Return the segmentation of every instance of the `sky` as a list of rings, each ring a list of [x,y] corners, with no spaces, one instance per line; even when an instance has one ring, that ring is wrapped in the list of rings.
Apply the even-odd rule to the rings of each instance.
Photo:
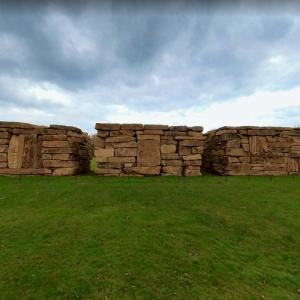
[[[295,1],[270,1],[263,5],[261,1],[192,1],[168,1],[154,2],[123,1],[121,6],[117,1],[73,1],[71,5],[64,2],[4,1],[0,2],[0,120],[26,122],[43,125],[56,124],[73,125],[93,134],[95,122],[134,123],[203,126],[206,131],[223,126],[255,125],[260,126],[300,126],[300,5]]]

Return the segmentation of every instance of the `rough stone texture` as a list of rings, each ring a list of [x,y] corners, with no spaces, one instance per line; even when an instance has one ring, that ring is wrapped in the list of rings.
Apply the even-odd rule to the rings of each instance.
[[[89,170],[89,166],[90,156],[88,150],[88,136],[78,128],[70,126],[58,125],[51,125],[48,127],[16,122],[0,122],[0,175],[54,175],[56,176],[80,174]]]
[[[205,136],[202,134],[203,128],[199,126],[191,127],[183,126],[153,125],[131,124],[110,124],[96,123],[97,136],[94,141],[95,149],[94,153],[97,161],[97,168],[96,173],[105,176],[122,176],[126,175],[143,176],[171,175],[178,176],[196,176],[201,175],[201,167]]]
[[[242,127],[225,127],[206,133],[206,147],[205,145],[203,168],[207,171],[222,175],[285,175],[300,174],[300,129],[296,128],[268,127],[255,127],[246,126]]]

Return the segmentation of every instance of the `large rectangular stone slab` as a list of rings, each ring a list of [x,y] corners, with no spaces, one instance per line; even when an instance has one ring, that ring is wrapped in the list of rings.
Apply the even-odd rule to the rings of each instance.
[[[157,166],[159,166],[161,161],[160,146],[160,140],[139,140],[138,143],[137,164],[138,167]]]

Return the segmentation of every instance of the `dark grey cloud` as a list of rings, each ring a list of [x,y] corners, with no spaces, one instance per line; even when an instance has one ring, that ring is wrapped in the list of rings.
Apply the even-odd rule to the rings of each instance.
[[[57,107],[57,101],[36,99],[36,94],[27,92],[34,87],[50,87],[72,99],[73,103],[73,116],[83,111],[92,118],[96,118],[96,114],[105,114],[109,105],[124,105],[139,112],[160,110],[185,109],[195,106],[201,106],[239,96],[249,95],[260,90],[278,90],[292,88],[300,84],[299,44],[295,42],[299,37],[300,20],[291,10],[297,11],[297,1],[287,1],[283,5],[275,0],[268,8],[259,2],[239,1],[166,1],[161,4],[149,2],[142,5],[136,1],[125,1],[122,5],[115,1],[104,1],[100,4],[95,1],[75,1],[72,5],[53,1],[40,3],[35,1],[19,3],[11,1],[0,3],[0,84],[5,85],[0,88],[0,106],[38,109],[53,114],[61,111],[65,106]],[[96,111],[87,113],[91,109]]]

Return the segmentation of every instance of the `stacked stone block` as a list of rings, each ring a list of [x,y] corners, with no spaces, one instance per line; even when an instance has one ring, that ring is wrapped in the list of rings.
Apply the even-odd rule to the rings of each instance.
[[[208,171],[221,175],[283,175],[300,174],[300,129],[294,128],[270,127],[253,127],[246,126],[242,127],[223,127],[219,129],[211,131],[206,134],[206,144],[204,154],[204,169]]]
[[[0,122],[0,174],[22,175],[23,174],[35,175],[39,174],[44,175],[73,175],[85,172],[89,170],[89,163],[90,159],[87,147],[87,135],[83,134],[81,130],[75,127],[58,125],[50,125],[50,127],[31,125],[33,124],[6,122]]]
[[[97,163],[96,173],[100,175],[113,176],[136,175],[159,175],[194,176],[201,175],[200,171],[204,144],[203,127],[198,127],[155,125],[131,124],[118,124],[96,123],[97,135],[95,141],[95,155]]]

